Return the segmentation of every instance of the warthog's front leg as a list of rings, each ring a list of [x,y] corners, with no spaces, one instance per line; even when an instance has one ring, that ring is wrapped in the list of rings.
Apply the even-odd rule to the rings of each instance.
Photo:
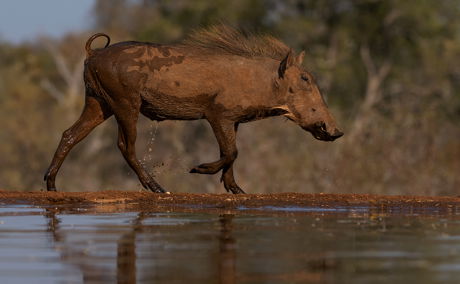
[[[236,194],[245,192],[235,183],[233,172],[233,163],[237,157],[238,153],[236,145],[236,136],[237,124],[232,121],[221,119],[208,119],[209,122],[213,130],[220,148],[220,160],[210,163],[205,163],[195,167],[190,170],[191,173],[210,174],[214,174],[221,170],[223,170],[221,181],[223,181],[227,191]]]
[[[236,183],[234,178],[233,171],[233,164],[231,165],[223,168],[223,170],[221,180],[224,184],[225,189],[226,187],[227,192],[231,192],[235,194],[245,193]]]

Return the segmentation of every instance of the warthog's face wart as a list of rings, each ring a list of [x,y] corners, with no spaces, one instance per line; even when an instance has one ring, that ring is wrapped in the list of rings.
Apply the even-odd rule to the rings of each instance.
[[[286,103],[283,107],[287,113],[284,116],[295,122],[305,130],[310,132],[316,139],[326,141],[332,141],[344,135],[338,128],[335,121],[326,104],[313,77],[300,66],[303,60],[304,53],[302,52],[297,58],[291,51],[281,63],[279,70],[279,80],[280,88],[286,95]]]

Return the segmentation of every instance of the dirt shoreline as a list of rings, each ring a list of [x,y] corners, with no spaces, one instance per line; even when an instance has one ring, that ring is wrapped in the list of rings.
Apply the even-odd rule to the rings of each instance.
[[[57,192],[35,191],[26,192],[6,191],[0,191],[0,204],[28,204],[42,206],[89,207],[111,205],[112,211],[153,210],[176,210],[180,211],[219,210],[271,210],[275,208],[306,208],[311,207],[329,209],[339,208],[344,209],[350,209],[363,207],[386,211],[391,210],[418,210],[429,209],[439,212],[460,213],[460,197],[434,196],[391,196],[367,194],[324,194],[290,193],[234,195],[230,194],[197,194],[185,193],[155,194],[144,191],[140,192],[122,191],[76,192]]]

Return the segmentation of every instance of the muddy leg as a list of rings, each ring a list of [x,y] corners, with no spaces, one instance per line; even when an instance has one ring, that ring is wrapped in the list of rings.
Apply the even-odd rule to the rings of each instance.
[[[214,174],[223,168],[223,173],[222,180],[227,191],[230,191],[235,194],[240,193],[244,193],[234,180],[232,167],[238,153],[236,146],[236,132],[237,126],[234,122],[225,120],[214,119],[208,119],[214,132],[220,148],[220,160],[210,163],[205,163],[191,169],[190,173],[210,174]]]
[[[86,96],[84,109],[79,119],[68,129],[63,134],[61,140],[50,165],[44,177],[47,184],[47,191],[56,191],[55,182],[55,178],[65,158],[72,148],[84,138],[98,125],[112,115],[112,113],[104,103],[91,96]]]
[[[222,171],[221,182],[223,182],[224,186],[227,191],[227,192],[231,192],[235,194],[245,193],[236,183],[234,178],[233,169],[233,162],[229,165],[224,167]],[[238,128],[238,124],[235,124],[234,130],[236,135]]]
[[[165,192],[160,185],[156,182],[154,178],[148,174],[144,167],[140,163],[136,156],[135,149],[135,143],[137,135],[136,125],[139,112],[135,113],[137,114],[132,113],[125,118],[123,117],[117,117],[117,121],[119,126],[118,146],[128,164],[135,172],[144,188],[149,189],[153,192],[161,193]]]
[[[223,168],[223,170],[221,180],[224,184],[224,186],[227,191],[227,192],[231,192],[235,194],[244,194],[245,192],[236,184],[233,173],[233,162],[230,166],[226,167]]]

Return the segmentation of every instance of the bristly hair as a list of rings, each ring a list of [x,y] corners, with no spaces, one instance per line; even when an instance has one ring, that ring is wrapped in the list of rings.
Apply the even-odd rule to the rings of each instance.
[[[181,45],[186,48],[195,49],[213,54],[226,54],[242,56],[251,58],[254,57],[266,57],[278,60],[283,60],[291,49],[287,45],[272,36],[268,35],[255,34],[236,29],[230,26],[223,24],[215,25],[206,28],[200,29],[193,32],[183,41]]]

